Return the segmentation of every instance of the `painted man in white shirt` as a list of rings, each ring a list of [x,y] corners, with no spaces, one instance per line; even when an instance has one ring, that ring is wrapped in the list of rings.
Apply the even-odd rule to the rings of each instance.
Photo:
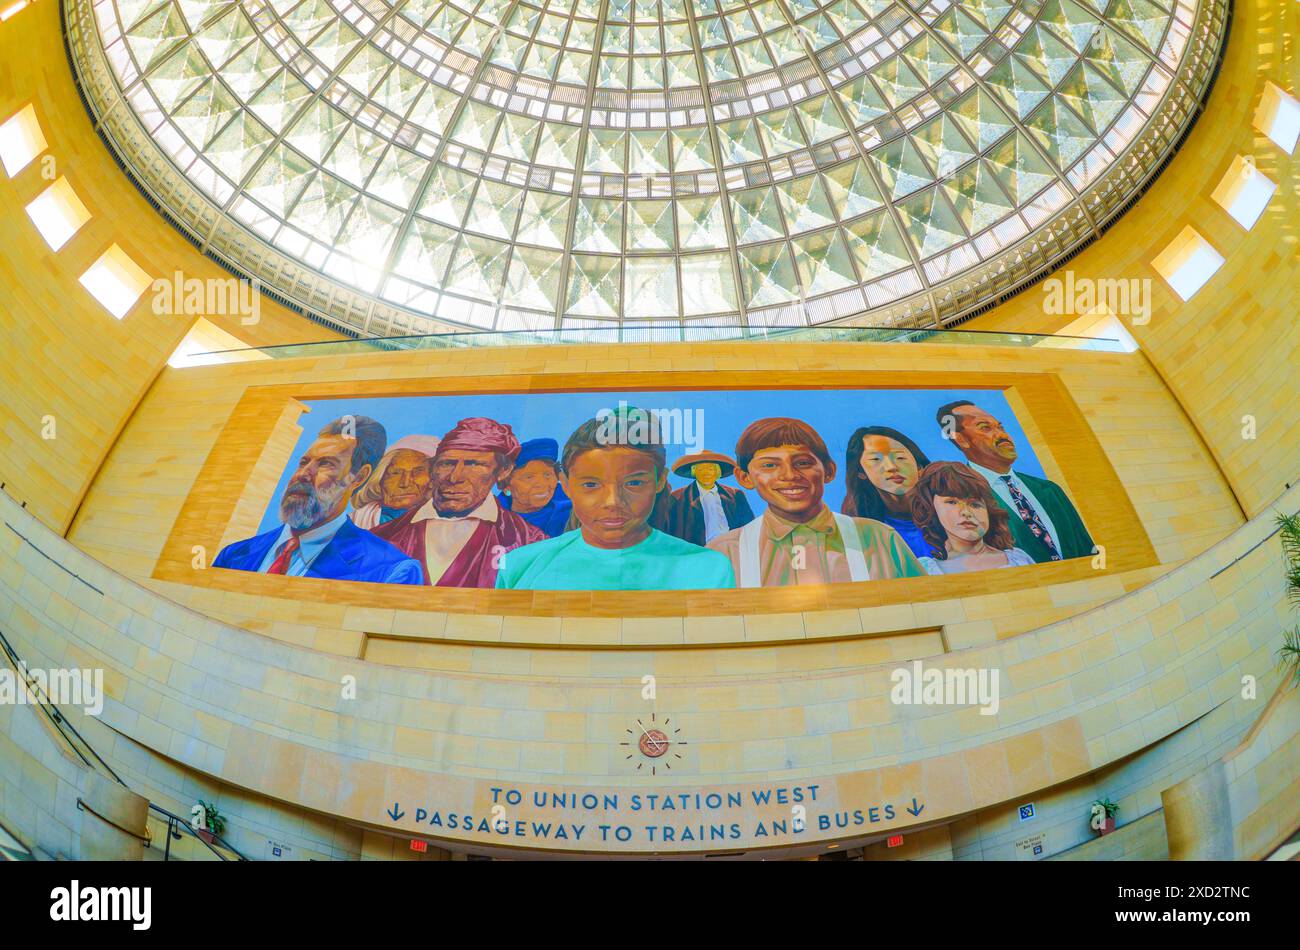
[[[735,469],[734,459],[719,453],[703,451],[680,458],[673,466],[673,474],[693,479],[690,484],[672,492],[667,523],[663,530],[691,543],[703,545],[720,535],[749,523],[754,517],[745,493],[739,489],[719,484],[720,480],[731,476]]]

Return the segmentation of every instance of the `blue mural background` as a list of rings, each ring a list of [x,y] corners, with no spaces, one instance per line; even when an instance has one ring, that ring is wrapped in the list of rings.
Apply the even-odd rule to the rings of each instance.
[[[839,389],[831,390],[746,390],[614,391],[357,398],[350,397],[304,401],[311,411],[298,421],[304,427],[258,530],[264,532],[280,525],[279,501],[300,457],[322,427],[342,415],[367,415],[385,425],[389,444],[414,433],[441,437],[465,417],[484,416],[510,425],[521,442],[540,437],[555,438],[561,448],[575,429],[604,408],[616,409],[621,401],[645,409],[703,410],[703,448],[733,456],[738,435],[753,421],[770,416],[794,416],[812,425],[824,439],[840,470],[826,487],[825,502],[837,512],[844,497],[844,458],[847,441],[858,426],[889,425],[913,439],[932,460],[964,461],[960,451],[943,437],[934,416],[940,405],[966,398],[997,416],[1018,446],[1017,472],[1043,477],[1044,471],[1029,440],[1002,392],[995,390],[941,389],[874,390]],[[755,515],[761,515],[766,506],[756,491],[746,492]],[[691,449],[679,443],[666,446],[670,463]],[[670,475],[670,488],[686,485],[689,480]],[[734,477],[723,481],[735,487]]]

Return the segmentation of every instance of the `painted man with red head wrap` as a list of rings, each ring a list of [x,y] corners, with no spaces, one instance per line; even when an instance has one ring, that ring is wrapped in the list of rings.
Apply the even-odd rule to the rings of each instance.
[[[440,442],[430,464],[429,500],[395,519],[372,530],[423,565],[426,584],[447,587],[493,587],[504,555],[517,547],[545,539],[546,535],[511,511],[498,506],[491,489],[511,471],[521,446],[509,425],[478,417],[461,420]]]

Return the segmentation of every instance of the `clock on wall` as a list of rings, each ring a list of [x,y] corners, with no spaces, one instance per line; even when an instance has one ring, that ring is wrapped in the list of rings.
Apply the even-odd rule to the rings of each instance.
[[[671,770],[673,762],[684,758],[676,748],[687,744],[680,736],[681,729],[671,725],[671,719],[666,718],[659,724],[655,713],[651,713],[648,723],[638,717],[635,727],[626,730],[630,737],[619,744],[627,749],[625,759],[636,762],[636,771],[643,771],[648,764],[651,775],[656,775],[659,767]]]

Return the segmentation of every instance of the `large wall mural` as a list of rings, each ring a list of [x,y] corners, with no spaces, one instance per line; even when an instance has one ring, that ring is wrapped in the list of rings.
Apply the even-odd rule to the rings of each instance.
[[[996,390],[837,389],[819,390],[614,391],[330,399],[306,401],[310,416],[255,536],[225,545],[212,566],[262,573],[408,585],[527,590],[668,590],[770,587],[862,581],[991,570],[1091,556],[1094,542],[1065,489],[1049,479],[1005,396]]]

